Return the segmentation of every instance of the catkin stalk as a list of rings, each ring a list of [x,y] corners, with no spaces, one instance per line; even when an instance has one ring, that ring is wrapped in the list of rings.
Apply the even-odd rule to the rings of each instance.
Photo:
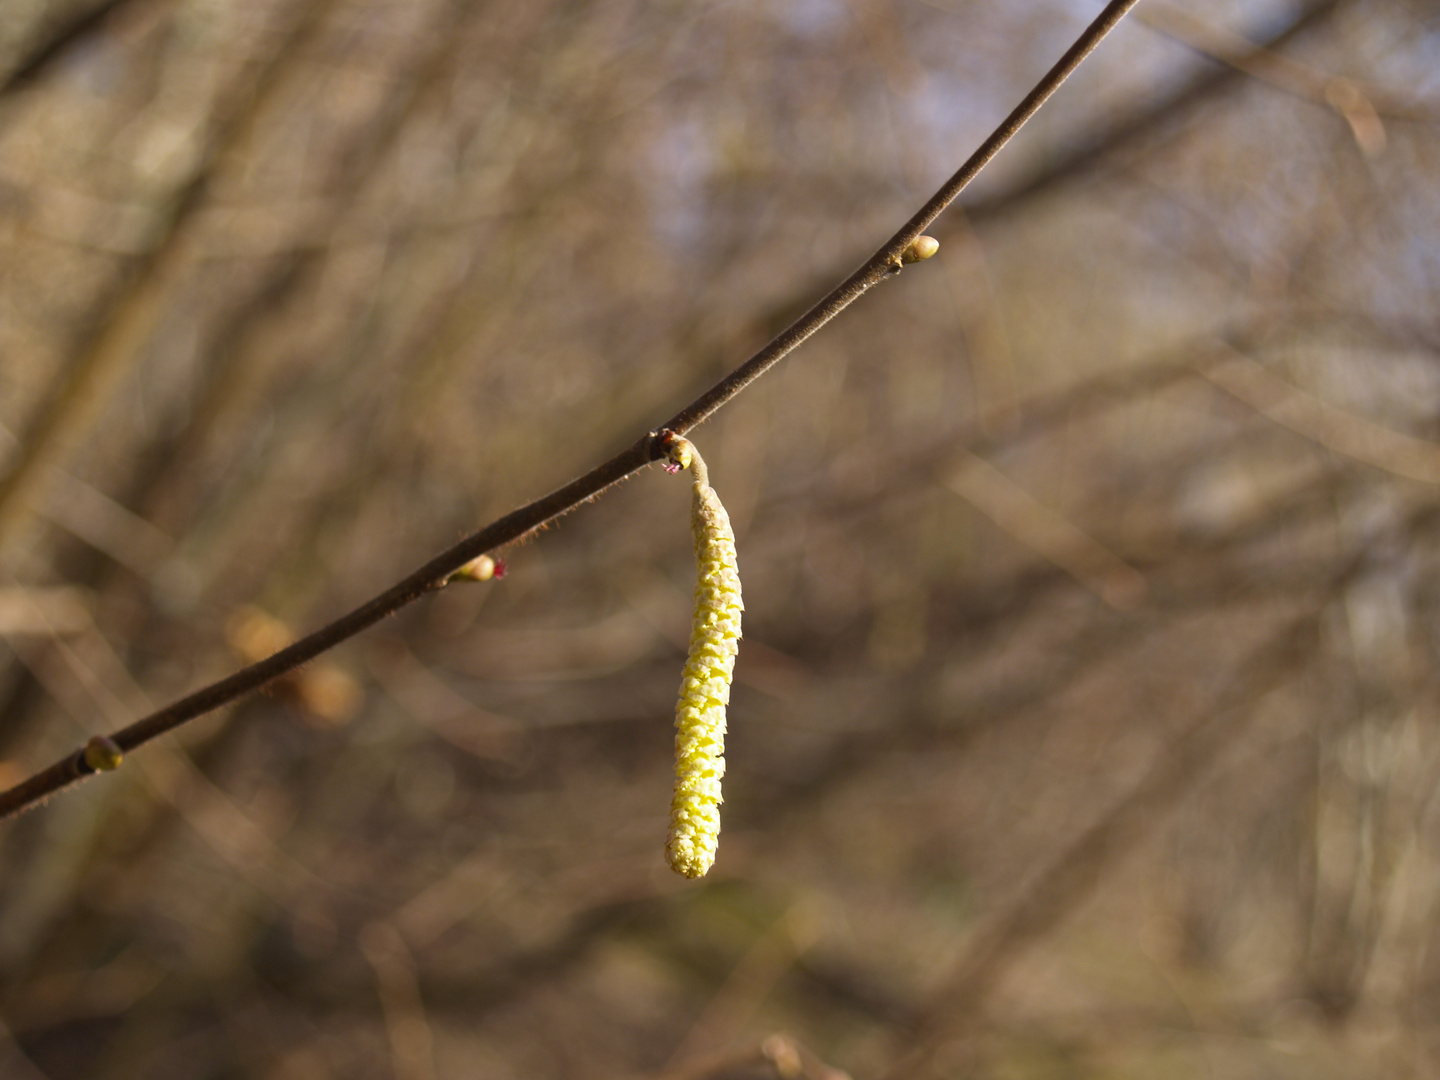
[[[690,879],[703,876],[714,862],[720,828],[721,780],[724,774],[724,739],[731,680],[741,632],[742,601],[734,537],[726,511],[708,481],[708,471],[698,453],[686,440],[675,438],[669,451],[670,461],[681,468],[691,467],[694,477],[691,518],[697,569],[695,605],[689,649],[676,708],[676,776],[665,857],[672,869]]]

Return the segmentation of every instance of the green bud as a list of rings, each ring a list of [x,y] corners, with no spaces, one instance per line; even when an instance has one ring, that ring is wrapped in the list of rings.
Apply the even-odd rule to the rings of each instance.
[[[83,755],[85,764],[94,772],[112,771],[118,768],[123,759],[123,752],[113,740],[105,736],[98,735],[91,738],[86,744]]]
[[[926,260],[937,253],[940,243],[933,237],[926,235],[922,235],[910,243],[901,255],[901,263],[908,264]]]

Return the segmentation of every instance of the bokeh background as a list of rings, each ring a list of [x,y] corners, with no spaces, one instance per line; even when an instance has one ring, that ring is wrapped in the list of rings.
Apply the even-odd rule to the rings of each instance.
[[[692,605],[687,482],[652,468],[512,551],[504,580],[450,588],[338,649],[293,678],[132,755],[124,767],[0,828],[0,1075],[26,1080],[601,1077],[1418,1077],[1440,1075],[1440,681],[1440,11],[1424,0],[1146,0],[935,229],[941,254],[885,283],[694,434],[736,525],[748,613],[730,716],[724,835],[713,873],[690,884],[663,865],[674,702]],[[605,0],[2,0],[0,16],[0,769],[4,784],[352,608],[466,533],[628,445],[747,356],[877,247],[970,152],[1099,10],[1099,0]]]

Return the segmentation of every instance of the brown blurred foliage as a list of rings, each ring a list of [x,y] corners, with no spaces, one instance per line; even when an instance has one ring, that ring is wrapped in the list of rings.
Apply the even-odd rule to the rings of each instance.
[[[748,609],[730,721],[724,834],[715,871],[690,885],[663,866],[673,707],[689,616],[688,484],[653,469],[507,555],[507,578],[448,588],[258,696],[184,730],[0,830],[0,1077],[399,1078],[684,1076],[1391,1077],[1440,1073],[1439,816],[1440,201],[1440,15],[1422,0],[1145,2],[935,229],[941,253],[886,284],[694,434],[736,525]],[[2,0],[0,11],[0,379],[0,770],[6,783],[349,608],[475,527],[618,450],[737,363],[889,235],[1051,64],[1101,4],[1037,0],[805,0],[716,4],[502,0]]]

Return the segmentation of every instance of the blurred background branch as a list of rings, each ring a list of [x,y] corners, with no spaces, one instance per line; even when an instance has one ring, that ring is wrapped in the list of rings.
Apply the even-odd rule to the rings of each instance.
[[[1409,1076],[1435,1072],[1436,911],[1440,900],[1437,455],[1436,16],[1413,0],[1248,1],[1139,9],[990,167],[940,225],[941,253],[856,309],[706,424],[701,443],[736,527],[749,610],[731,710],[725,834],[712,875],[691,886],[662,864],[675,678],[684,653],[692,582],[684,485],[626,484],[509,553],[503,583],[448,590],[158,742],[113,775],[6,825],[0,849],[0,1073],[75,1078],[633,1076]],[[625,447],[781,333],[943,182],[946,156],[978,144],[1101,4],[849,0],[703,5],[547,0],[261,2],[13,0],[1,14],[0,147],[0,474],[29,470],[0,559],[0,786],[337,618],[367,590]],[[83,395],[70,392],[107,334],[115,346]]]
[[[33,20],[23,52],[12,61],[0,85],[0,96],[22,89],[41,78],[73,49],[105,28],[111,16],[127,5],[135,5],[144,0],[101,0],[89,7],[80,6],[47,15],[36,28]]]

